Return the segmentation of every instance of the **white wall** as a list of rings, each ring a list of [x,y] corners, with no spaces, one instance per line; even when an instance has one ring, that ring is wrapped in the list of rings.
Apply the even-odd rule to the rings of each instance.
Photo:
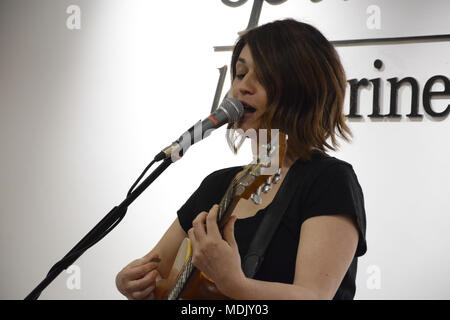
[[[49,269],[114,206],[122,201],[131,185],[155,154],[184,130],[209,112],[219,74],[217,68],[229,63],[230,52],[214,52],[213,47],[233,44],[238,32],[247,26],[253,1],[238,8],[228,8],[220,1],[121,1],[117,0],[49,1],[1,0],[0,5],[0,231],[0,299],[22,299],[42,280]],[[334,155],[353,164],[365,194],[368,227],[367,231],[368,251],[360,260],[357,282],[358,299],[450,299],[450,287],[447,272],[450,267],[449,249],[450,205],[447,194],[450,186],[448,135],[450,127],[449,119],[434,119],[428,116],[419,121],[410,121],[405,116],[409,111],[409,88],[400,89],[399,106],[403,119],[374,121],[366,116],[371,113],[371,88],[360,91],[361,121],[348,120],[356,138]],[[153,246],[176,216],[176,211],[207,174],[218,168],[251,162],[247,147],[236,157],[227,150],[223,128],[206,140],[192,147],[183,160],[173,165],[134,203],[119,226],[75,263],[81,270],[81,288],[70,290],[66,283],[70,275],[63,272],[42,294],[41,299],[122,299],[114,284],[114,276],[128,262],[143,255]],[[423,35],[450,33],[450,24],[446,15],[450,8],[449,1],[390,0],[326,1],[318,2],[290,0],[278,6],[264,4],[259,24],[280,18],[293,17],[313,24],[332,40]],[[421,90],[431,76],[441,74],[450,77],[449,40],[337,47],[349,78],[382,78],[382,113],[388,113],[390,88],[387,78],[412,76],[418,80]],[[81,7],[81,30],[69,30],[66,25],[68,5]],[[369,29],[366,24],[373,14],[365,12],[371,4],[380,7],[381,29]],[[433,107],[440,112],[450,103],[448,97],[433,100]],[[375,59],[381,59],[385,66],[380,72],[372,66]],[[421,94],[419,111],[423,112]]]

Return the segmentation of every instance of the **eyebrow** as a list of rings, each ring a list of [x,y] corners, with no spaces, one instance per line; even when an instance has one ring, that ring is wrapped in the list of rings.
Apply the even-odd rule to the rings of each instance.
[[[238,61],[239,62],[246,64],[246,60],[244,58],[240,58],[239,56]]]

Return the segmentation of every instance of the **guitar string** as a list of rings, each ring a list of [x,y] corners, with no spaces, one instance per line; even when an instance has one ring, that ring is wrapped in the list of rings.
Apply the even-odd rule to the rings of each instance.
[[[182,292],[187,282],[193,271],[194,267],[192,263],[192,256],[190,256],[187,263],[183,265],[182,269],[177,279],[175,284],[171,290],[168,295],[168,300],[174,300],[178,299]],[[224,196],[219,204],[219,220],[221,220],[224,212],[224,208],[229,206],[230,195],[233,191],[237,182],[237,177],[234,177],[227,190]]]

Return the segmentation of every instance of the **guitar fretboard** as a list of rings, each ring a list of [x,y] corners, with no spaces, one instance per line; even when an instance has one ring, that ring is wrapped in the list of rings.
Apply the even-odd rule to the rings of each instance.
[[[182,293],[187,283],[195,268],[195,267],[192,263],[192,256],[190,256],[188,260],[184,265],[182,269],[179,274],[175,284],[168,294],[167,299],[170,300],[177,300]],[[218,220],[218,224],[224,217],[230,205],[233,198],[234,190],[235,183],[236,179],[233,180],[219,204]]]

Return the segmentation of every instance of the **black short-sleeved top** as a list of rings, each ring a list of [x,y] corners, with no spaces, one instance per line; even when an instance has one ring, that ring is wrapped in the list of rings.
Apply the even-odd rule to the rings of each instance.
[[[288,172],[282,184],[285,184],[291,174],[290,181],[297,179],[306,179],[295,192],[292,199],[281,199],[290,202],[286,211],[266,251],[263,262],[254,277],[255,279],[274,282],[293,283],[301,225],[308,218],[321,215],[348,214],[354,219],[359,232],[359,241],[354,258],[342,282],[335,295],[334,299],[354,299],[356,287],[357,258],[365,253],[367,249],[365,237],[366,227],[366,219],[363,193],[353,168],[349,163],[318,151],[313,154],[312,160],[307,162],[296,161]],[[183,229],[187,232],[192,226],[193,219],[202,211],[209,211],[212,206],[220,202],[226,190],[234,177],[244,167],[232,167],[213,172],[205,178],[198,188],[181,208],[177,212],[179,221]],[[241,259],[245,257],[249,246],[266,212],[272,207],[270,203],[266,208],[259,211],[252,217],[237,220],[235,224],[235,237],[239,248]],[[280,192],[282,185],[274,199],[284,196]],[[307,175],[303,174],[305,170],[309,171]]]

